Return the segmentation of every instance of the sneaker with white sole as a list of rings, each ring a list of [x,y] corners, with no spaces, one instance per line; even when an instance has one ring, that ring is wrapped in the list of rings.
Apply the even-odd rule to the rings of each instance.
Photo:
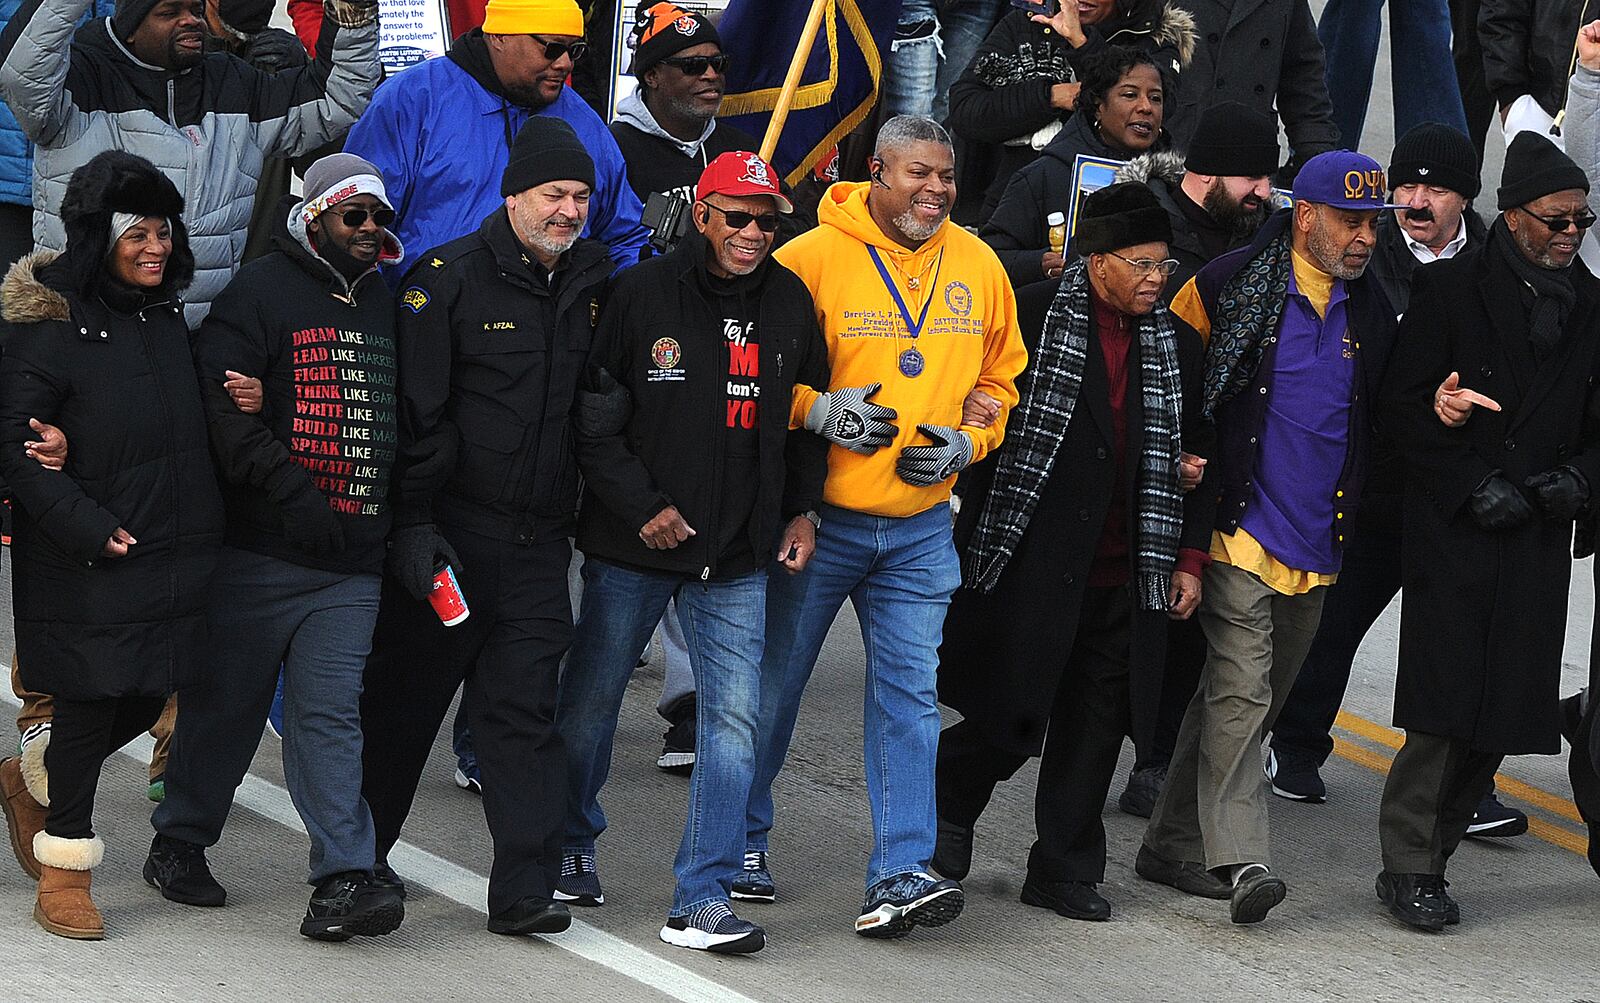
[[[563,852],[561,871],[551,898],[556,901],[582,907],[597,907],[604,904],[604,896],[597,872],[594,852]]]
[[[906,936],[915,925],[933,927],[946,924],[959,916],[964,906],[964,893],[959,882],[949,879],[939,880],[925,872],[918,871],[895,876],[876,883],[869,889],[862,911],[855,924],[855,930],[860,935],[873,938],[892,939]]]
[[[726,954],[752,954],[766,947],[766,934],[762,927],[738,918],[724,902],[715,902],[700,907],[687,915],[670,917],[658,936],[662,941],[673,946]]]
[[[1529,827],[1528,816],[1524,813],[1501,803],[1492,790],[1478,805],[1466,831],[1466,835],[1481,838],[1499,838],[1519,836],[1526,833]]]
[[[1322,804],[1326,798],[1326,790],[1314,758],[1294,752],[1281,751],[1269,745],[1264,771],[1274,794],[1285,799],[1311,804]]]
[[[731,887],[731,899],[738,900],[771,903],[775,901],[775,885],[768,868],[766,851],[745,851],[741,872],[734,877]]]

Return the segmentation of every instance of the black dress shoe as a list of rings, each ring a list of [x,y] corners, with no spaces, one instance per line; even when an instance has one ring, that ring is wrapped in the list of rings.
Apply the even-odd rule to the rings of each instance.
[[[1446,895],[1443,876],[1428,874],[1400,874],[1384,871],[1376,879],[1376,893],[1393,917],[1410,926],[1429,932],[1437,932],[1450,922],[1452,900]],[[1459,923],[1459,906],[1454,909],[1455,921]]]
[[[509,908],[489,918],[487,928],[490,932],[513,936],[558,933],[567,930],[573,921],[567,904],[533,896],[527,896]]]
[[[931,862],[932,867],[945,877],[959,881],[966,878],[970,870],[972,855],[973,828],[957,825],[940,818],[937,822],[936,846]]]
[[[1263,865],[1251,865],[1242,873],[1234,884],[1230,897],[1230,915],[1233,923],[1242,925],[1258,923],[1264,920],[1269,911],[1283,901],[1287,893],[1286,883]]]
[[[1024,904],[1049,909],[1064,917],[1088,921],[1107,921],[1111,915],[1111,904],[1099,894],[1094,883],[1082,881],[1044,881],[1030,875],[1025,881],[1019,898]]]
[[[1168,885],[1188,894],[1211,899],[1229,899],[1232,894],[1232,887],[1198,862],[1170,860],[1159,855],[1146,846],[1141,846],[1136,858],[1135,870],[1138,875],[1147,880]]]

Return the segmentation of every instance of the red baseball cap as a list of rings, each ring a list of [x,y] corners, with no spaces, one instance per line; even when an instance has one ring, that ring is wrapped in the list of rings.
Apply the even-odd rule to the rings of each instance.
[[[696,199],[700,200],[713,193],[734,196],[770,196],[774,198],[779,212],[787,214],[793,211],[792,203],[782,194],[776,174],[772,167],[756,153],[738,151],[724,152],[711,161],[702,174],[697,184]]]

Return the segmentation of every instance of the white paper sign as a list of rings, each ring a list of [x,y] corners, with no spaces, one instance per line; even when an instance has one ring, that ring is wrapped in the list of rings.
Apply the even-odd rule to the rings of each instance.
[[[447,14],[443,0],[379,0],[379,58],[387,73],[395,74],[412,65],[445,54],[451,41]]]

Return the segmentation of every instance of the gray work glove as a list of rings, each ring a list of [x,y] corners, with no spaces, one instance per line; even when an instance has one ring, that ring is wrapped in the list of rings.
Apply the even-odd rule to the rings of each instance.
[[[808,412],[804,427],[833,443],[858,454],[869,455],[881,447],[891,444],[898,433],[898,428],[890,422],[897,417],[897,411],[869,400],[881,389],[881,383],[873,383],[864,387],[847,387],[820,394]]]
[[[633,411],[633,402],[630,392],[624,387],[602,366],[595,371],[587,387],[580,387],[575,401],[574,416],[577,431],[584,436],[596,438],[618,435],[625,429]]]
[[[411,594],[419,600],[425,600],[431,592],[436,558],[441,558],[459,571],[461,563],[452,548],[431,522],[395,528],[390,534],[385,565],[388,573]]]
[[[907,446],[902,449],[896,464],[896,472],[905,482],[919,486],[929,486],[942,482],[966,467],[972,460],[974,446],[966,433],[947,426],[919,424],[916,429],[933,441],[934,445]]]

